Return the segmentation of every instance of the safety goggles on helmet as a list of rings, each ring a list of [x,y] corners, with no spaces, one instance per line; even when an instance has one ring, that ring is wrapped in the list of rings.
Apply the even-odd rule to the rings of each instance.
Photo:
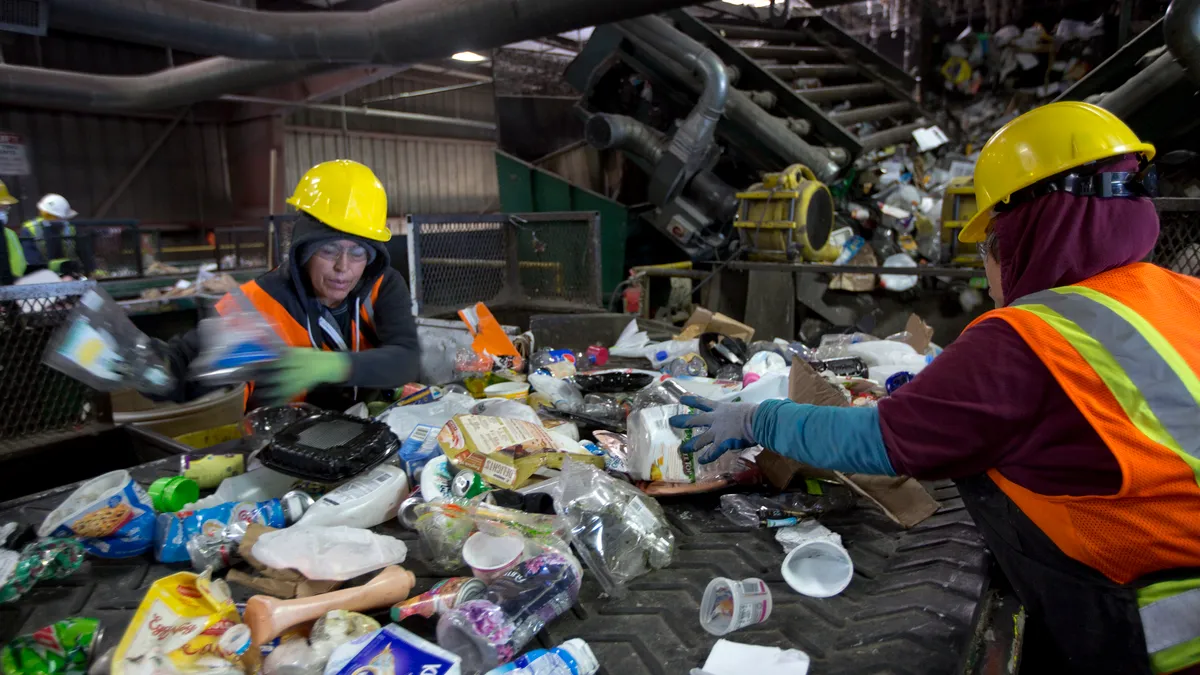
[[[1157,197],[1157,173],[1153,164],[1147,164],[1137,172],[1109,172],[1087,173],[1087,166],[1069,171],[1013,193],[1007,202],[1001,201],[993,206],[994,213],[1005,213],[1043,196],[1059,192],[1082,197],[1125,198]]]

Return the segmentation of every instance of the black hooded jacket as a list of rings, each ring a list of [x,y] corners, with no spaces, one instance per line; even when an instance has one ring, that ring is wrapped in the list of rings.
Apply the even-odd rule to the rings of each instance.
[[[309,332],[317,348],[335,346],[317,327],[323,313],[338,326],[350,351],[354,350],[350,325],[354,320],[356,300],[365,301],[378,280],[382,277],[379,294],[374,303],[374,331],[364,321],[360,325],[363,336],[375,348],[351,353],[351,375],[345,384],[319,387],[307,395],[308,403],[332,409],[346,408],[353,403],[354,388],[391,389],[418,380],[420,358],[416,324],[412,314],[409,288],[399,273],[391,267],[388,251],[383,243],[337,231],[302,213],[295,224],[287,258],[281,265],[257,278],[258,286],[283,306],[300,325],[313,327]],[[367,266],[359,283],[340,307],[332,313],[317,301],[306,272],[300,265],[298,252],[306,243],[333,239],[349,239],[376,250],[376,256]],[[187,380],[188,365],[202,350],[198,330],[191,330],[161,346],[180,385],[167,399],[179,401],[191,400],[211,390]],[[258,403],[252,398],[246,409],[252,409]],[[363,400],[365,392],[360,389],[358,399]]]

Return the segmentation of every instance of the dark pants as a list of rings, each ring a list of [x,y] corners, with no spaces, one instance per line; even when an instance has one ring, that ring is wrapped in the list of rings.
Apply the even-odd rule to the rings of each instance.
[[[1147,675],[1151,674],[1134,586],[1116,584],[1094,569],[1067,556],[1020,509],[988,476],[981,475],[956,481],[965,505],[1023,605],[1029,618],[1026,633],[1036,642],[1043,631],[1049,635],[1039,660],[1049,657],[1052,664],[1046,672],[1128,675]],[[1022,667],[1022,673],[1035,672]]]

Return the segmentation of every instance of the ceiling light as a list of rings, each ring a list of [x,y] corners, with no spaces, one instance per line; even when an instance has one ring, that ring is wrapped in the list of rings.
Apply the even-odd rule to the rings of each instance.
[[[450,58],[460,61],[476,63],[488,60],[488,57],[469,51],[462,52],[456,53]]]

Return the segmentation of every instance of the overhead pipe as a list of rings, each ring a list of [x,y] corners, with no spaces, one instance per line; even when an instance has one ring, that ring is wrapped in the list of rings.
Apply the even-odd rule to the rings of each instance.
[[[253,10],[202,0],[53,0],[50,24],[55,28],[138,43],[151,43],[187,51],[248,59],[289,60],[400,65],[449,57],[459,51],[492,49],[515,42],[677,9],[696,4],[697,0],[405,0],[389,2],[365,12],[278,12]]]
[[[714,52],[671,26],[666,20],[656,16],[645,16],[640,18],[619,23],[621,28],[639,40],[656,45],[665,55],[688,68],[701,82],[702,88],[696,105],[672,135],[655,169],[649,192],[650,199],[658,204],[665,204],[679,195],[685,185],[703,166],[714,143],[716,126],[723,114],[730,90],[729,79],[724,63]]]
[[[1179,61],[1187,75],[1196,83],[1200,83],[1200,0],[1173,0],[1167,10],[1163,23],[1165,42],[1169,50]]]
[[[356,106],[305,102],[244,95],[222,95],[219,100],[245,103],[262,104],[280,107],[286,107],[335,113],[395,119],[417,122],[424,122],[459,126],[491,131],[496,131],[497,125],[492,122],[395,110]]]
[[[1098,105],[1111,112],[1119,118],[1126,119],[1132,114],[1153,101],[1159,94],[1185,79],[1187,74],[1172,52],[1165,52],[1146,67],[1099,100]]]
[[[217,98],[234,91],[251,90],[330,70],[329,64],[273,61],[248,61],[214,57],[145,75],[129,76],[101,75],[30,67],[0,63],[0,103],[93,111],[121,111],[169,108]]]

